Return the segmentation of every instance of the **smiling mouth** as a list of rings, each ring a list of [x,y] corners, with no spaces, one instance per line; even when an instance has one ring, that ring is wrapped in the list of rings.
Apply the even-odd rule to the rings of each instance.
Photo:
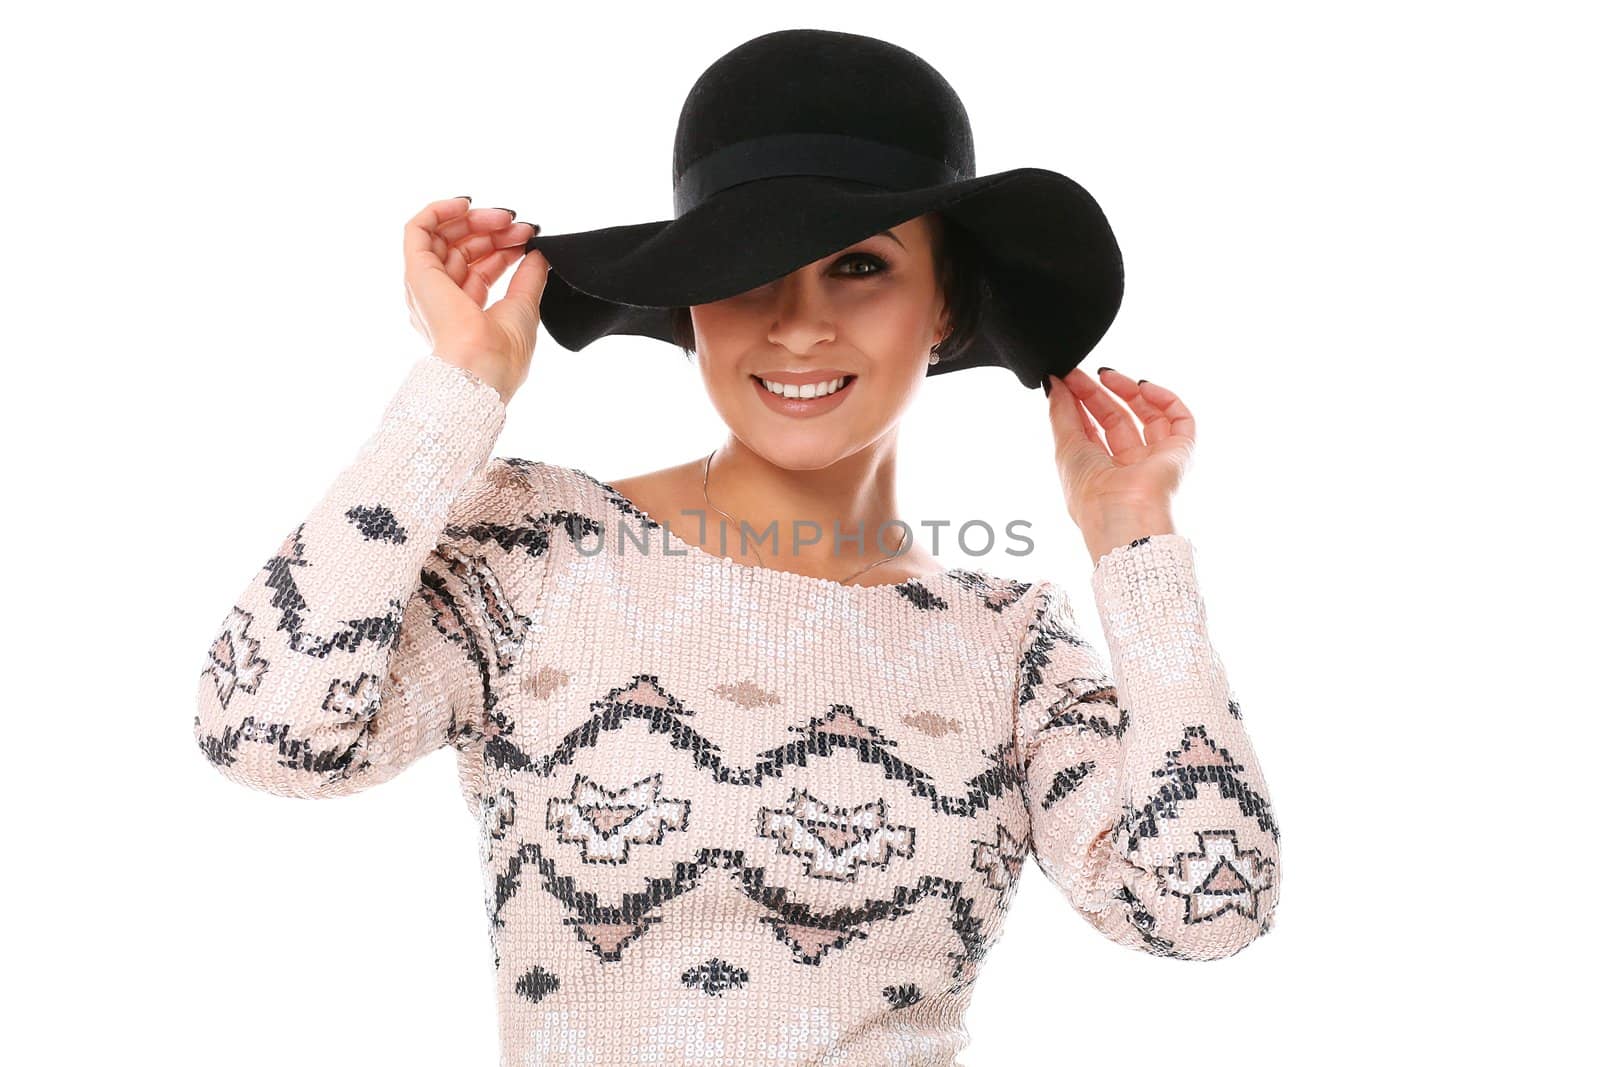
[[[849,386],[858,376],[846,374],[830,381],[798,385],[773,382],[756,375],[751,375],[752,380],[774,396],[790,400],[822,399]]]

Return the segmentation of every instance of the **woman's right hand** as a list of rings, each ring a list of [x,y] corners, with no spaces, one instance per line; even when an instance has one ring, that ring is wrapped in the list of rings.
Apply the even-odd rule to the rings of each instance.
[[[406,224],[404,242],[406,292],[412,322],[440,358],[464,369],[496,388],[506,403],[526,379],[537,334],[540,301],[547,277],[548,263],[537,249],[524,254],[524,245],[538,230],[537,226],[513,221],[514,213],[504,208],[471,208],[468,198],[460,197],[430,203]],[[520,257],[524,257],[509,282],[506,295],[485,310],[486,295],[507,267]]]

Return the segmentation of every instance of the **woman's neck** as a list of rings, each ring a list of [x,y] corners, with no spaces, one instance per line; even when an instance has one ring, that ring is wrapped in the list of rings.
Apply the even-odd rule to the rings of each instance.
[[[673,469],[679,487],[670,494],[679,503],[669,518],[673,534],[708,551],[776,569],[842,581],[872,564],[878,564],[861,576],[861,585],[924,575],[939,569],[937,560],[922,547],[913,529],[893,523],[900,517],[896,495],[894,443],[892,437],[821,469],[799,470],[776,466],[732,437],[712,454],[708,475],[705,456]],[[903,536],[910,541],[897,559]],[[741,543],[741,523],[749,540]]]

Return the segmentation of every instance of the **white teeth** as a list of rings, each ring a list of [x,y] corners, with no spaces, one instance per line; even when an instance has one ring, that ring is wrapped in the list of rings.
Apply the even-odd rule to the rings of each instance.
[[[845,378],[841,377],[828,382],[799,385],[778,383],[763,379],[758,379],[771,393],[789,398],[800,398],[805,399],[828,395],[845,385]]]

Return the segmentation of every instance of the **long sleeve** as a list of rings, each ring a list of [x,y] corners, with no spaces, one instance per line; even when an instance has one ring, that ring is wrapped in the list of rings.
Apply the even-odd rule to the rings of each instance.
[[[1270,929],[1279,886],[1278,828],[1270,810],[1267,788],[1227,677],[1209,638],[1204,604],[1197,585],[1193,545],[1180,534],[1160,534],[1121,545],[1098,560],[1091,582],[1109,648],[1110,672],[1078,631],[1072,609],[1059,585],[1042,581],[1028,597],[1027,626],[1021,639],[1015,713],[1033,855],[1077,911],[1112,941],[1156,955],[1190,959],[1217,959],[1232,955]]]
[[[241,784],[285,796],[328,797],[349,794],[385,781],[434,749],[481,737],[494,675],[509,668],[496,583],[477,558],[440,539],[444,530],[466,523],[487,489],[484,473],[505,418],[505,404],[494,387],[431,354],[413,364],[374,433],[305,519],[295,526],[232,605],[203,659],[193,731],[201,751],[224,776]]]

